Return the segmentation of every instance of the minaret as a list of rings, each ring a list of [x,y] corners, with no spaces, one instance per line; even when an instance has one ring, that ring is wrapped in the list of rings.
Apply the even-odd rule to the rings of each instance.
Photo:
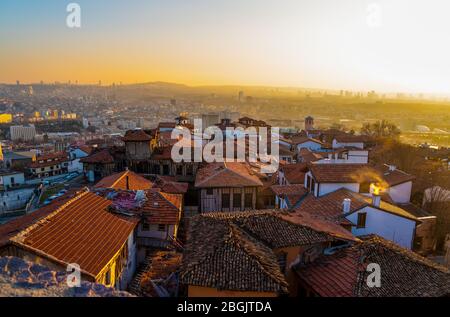
[[[309,116],[305,118],[305,130],[308,131],[313,130],[314,128],[314,118],[310,116]]]

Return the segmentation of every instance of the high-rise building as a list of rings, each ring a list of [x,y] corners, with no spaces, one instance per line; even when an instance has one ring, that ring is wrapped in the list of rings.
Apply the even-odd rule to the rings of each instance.
[[[239,91],[238,96],[238,101],[240,102],[244,101],[244,91]]]
[[[23,141],[30,141],[34,140],[36,134],[36,130],[34,125],[24,126],[20,125],[22,126],[11,126],[10,128],[11,140],[14,141],[22,140]]]

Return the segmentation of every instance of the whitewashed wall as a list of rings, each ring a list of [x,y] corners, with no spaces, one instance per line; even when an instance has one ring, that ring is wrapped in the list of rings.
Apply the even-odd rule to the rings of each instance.
[[[359,211],[349,215],[346,218],[356,225],[357,223],[358,213],[367,212],[366,221],[366,228],[360,228],[352,227],[352,233],[356,236],[371,234],[376,234],[399,245],[411,250],[415,231],[416,222],[412,220],[379,210],[375,208],[368,206]]]

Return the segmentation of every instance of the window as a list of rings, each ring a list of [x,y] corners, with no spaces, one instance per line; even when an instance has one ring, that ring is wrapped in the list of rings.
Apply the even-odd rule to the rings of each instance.
[[[155,164],[153,170],[154,168],[154,174],[155,174],[159,175],[160,173],[160,165],[157,164],[156,166]]]
[[[234,193],[233,196],[233,208],[240,208],[241,206],[241,193]]]
[[[176,172],[177,175],[183,175],[183,166],[181,165],[177,165]]]
[[[169,165],[163,165],[163,175],[169,175]]]
[[[230,208],[230,194],[222,194],[222,209],[226,209]]]
[[[158,231],[162,232],[166,231],[166,225],[162,224],[158,224]]]
[[[149,231],[150,229],[150,225],[148,223],[144,222],[142,225],[142,231]]]
[[[213,189],[211,188],[207,188],[206,190],[206,194],[209,196],[213,195]]]
[[[253,206],[253,194],[251,193],[246,193],[245,196],[245,203],[244,201],[245,208],[252,208]]]
[[[11,184],[14,185],[15,183],[15,179],[16,178],[12,177],[10,179]]]
[[[193,175],[193,166],[189,164],[187,165],[186,166],[186,175],[190,176]]]
[[[359,213],[358,215],[357,224],[357,228],[365,228],[366,226],[366,218],[367,214],[365,213]]]

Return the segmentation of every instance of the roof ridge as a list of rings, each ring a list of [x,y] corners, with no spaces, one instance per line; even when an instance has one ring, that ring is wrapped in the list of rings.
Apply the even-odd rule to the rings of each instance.
[[[391,251],[398,255],[403,255],[407,257],[411,261],[429,268],[433,268],[438,270],[444,273],[450,274],[450,270],[447,268],[424,257],[423,257],[408,249],[403,248],[392,242],[382,238],[378,235],[374,235],[373,237],[368,240],[364,241],[368,246],[373,248],[378,247],[382,247]]]
[[[247,255],[256,260],[260,268],[264,273],[268,277],[274,281],[286,287],[287,285],[284,277],[281,273],[280,267],[277,262],[276,268],[280,270],[278,273],[276,270],[270,272],[266,266],[271,266],[268,261],[264,261],[264,257],[258,254],[259,250],[255,250],[255,252],[250,248],[253,246],[257,248],[265,249],[274,255],[273,251],[263,243],[257,240],[249,235],[237,225],[231,221],[227,221],[227,225],[229,229],[229,236],[227,240],[232,240],[241,247],[241,248]]]
[[[120,172],[123,174],[114,182],[113,183],[110,187],[110,188],[114,188],[114,186],[126,176],[129,172],[129,170],[125,170],[124,172]],[[112,174],[111,176],[113,176]]]

